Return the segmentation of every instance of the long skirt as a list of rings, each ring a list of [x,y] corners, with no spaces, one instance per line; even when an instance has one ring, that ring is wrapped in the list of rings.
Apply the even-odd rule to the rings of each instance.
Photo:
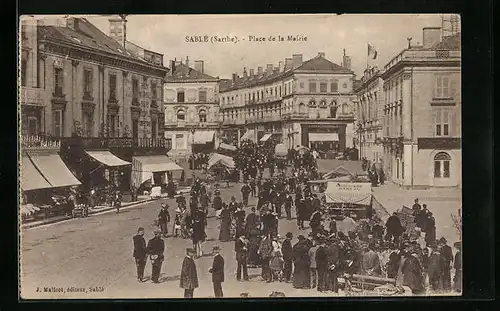
[[[219,240],[223,242],[226,242],[231,240],[231,232],[230,234],[231,225],[230,221],[222,221],[221,224],[220,229]]]
[[[258,253],[259,245],[261,240],[259,236],[251,235],[249,238],[248,250],[248,254],[247,261],[248,265],[256,266],[259,265],[260,261],[260,257]]]
[[[299,264],[294,263],[293,283],[293,287],[295,288],[302,289],[310,288],[310,280],[309,265]]]

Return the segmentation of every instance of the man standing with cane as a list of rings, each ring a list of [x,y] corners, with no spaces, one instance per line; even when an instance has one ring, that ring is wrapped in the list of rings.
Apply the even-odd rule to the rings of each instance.
[[[146,265],[147,250],[146,243],[144,237],[144,228],[139,227],[135,236],[133,236],[134,247],[133,256],[134,257],[137,269],[137,278],[139,282],[143,282],[145,265]]]
[[[165,249],[164,241],[160,238],[161,233],[159,230],[155,230],[154,234],[155,236],[150,240],[149,240],[147,248],[149,253],[152,264],[152,276],[151,278],[153,283],[159,283],[159,278],[161,270],[163,259],[164,261],[164,247]]]
[[[212,275],[213,289],[214,287],[214,294],[216,298],[222,298],[223,296],[222,282],[224,282],[224,258],[220,254],[220,249],[218,246],[214,246],[213,249],[214,258],[212,266],[209,271]]]

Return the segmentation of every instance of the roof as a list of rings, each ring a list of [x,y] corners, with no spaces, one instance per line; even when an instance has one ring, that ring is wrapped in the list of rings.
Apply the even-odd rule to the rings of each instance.
[[[222,79],[220,80],[219,81],[219,91],[222,92],[230,88],[232,83],[231,79]]]
[[[354,80],[353,85],[353,90],[357,90],[359,88],[363,85],[363,81],[359,80],[355,79],[357,80]]]
[[[462,34],[458,33],[457,34],[443,38],[442,41],[432,47],[432,49],[439,50],[460,50],[461,48],[461,35]]]
[[[229,80],[230,86],[225,89],[220,88],[220,92],[229,91],[244,88],[252,87],[272,82],[290,75],[296,72],[312,72],[332,73],[353,74],[353,71],[332,62],[328,60],[321,55],[317,55],[317,56],[305,62],[300,66],[294,69],[290,69],[282,72],[274,71],[270,74],[264,73],[260,75],[256,75],[252,78],[238,77],[235,84],[232,84],[232,80]]]
[[[171,68],[173,74],[166,77],[166,82],[181,82],[210,81],[217,82],[218,79],[207,74],[201,72],[182,63],[178,64],[175,64],[173,68]]]
[[[347,171],[352,174],[358,174],[363,172],[362,167],[362,161],[337,160],[335,159],[317,159],[318,171],[323,174],[329,173],[341,167],[340,171]]]
[[[123,58],[141,62],[152,66],[167,69],[166,67],[155,65],[144,60],[140,57],[123,48],[121,44],[112,38],[108,36],[84,18],[78,18],[78,32],[68,27],[56,26],[38,26],[37,29],[39,39],[51,39],[76,45],[91,49],[113,54]]]

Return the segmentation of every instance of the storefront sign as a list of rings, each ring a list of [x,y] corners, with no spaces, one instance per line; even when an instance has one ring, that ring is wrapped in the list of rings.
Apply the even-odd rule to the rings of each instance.
[[[369,205],[371,202],[371,196],[372,196],[370,183],[363,183],[341,182],[327,182],[327,188],[325,192],[326,198],[326,203],[346,203],[364,205]]]
[[[437,137],[439,138],[418,138],[418,149],[460,149],[461,147],[461,138],[443,138]]]

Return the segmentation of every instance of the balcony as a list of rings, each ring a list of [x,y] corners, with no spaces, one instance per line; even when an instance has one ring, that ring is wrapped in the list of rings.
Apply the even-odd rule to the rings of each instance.
[[[44,98],[44,89],[31,87],[22,86],[21,89],[20,100],[21,104],[34,105],[43,105],[44,103],[43,96]]]
[[[306,118],[308,117],[308,113],[304,113],[290,112],[286,112],[288,113],[283,113],[281,114],[281,118],[282,120],[295,119],[301,119]]]
[[[78,142],[82,144],[85,150],[92,150],[107,149],[122,148],[143,149],[161,149],[170,150],[171,146],[171,141],[164,138],[117,138],[87,137],[68,137],[62,139],[64,145],[70,145]]]
[[[445,50],[447,51],[437,50],[425,50],[411,49],[409,50],[405,50],[400,53],[396,56],[388,63],[384,67],[385,71],[396,65],[398,63],[404,61],[438,61],[461,60],[461,51]]]
[[[92,102],[94,101],[94,97],[93,97],[91,92],[85,92],[82,98],[84,100],[82,101],[88,102]]]
[[[59,150],[61,142],[60,139],[46,135],[41,135],[25,136],[21,136],[21,149],[29,149],[53,150],[51,149]]]

